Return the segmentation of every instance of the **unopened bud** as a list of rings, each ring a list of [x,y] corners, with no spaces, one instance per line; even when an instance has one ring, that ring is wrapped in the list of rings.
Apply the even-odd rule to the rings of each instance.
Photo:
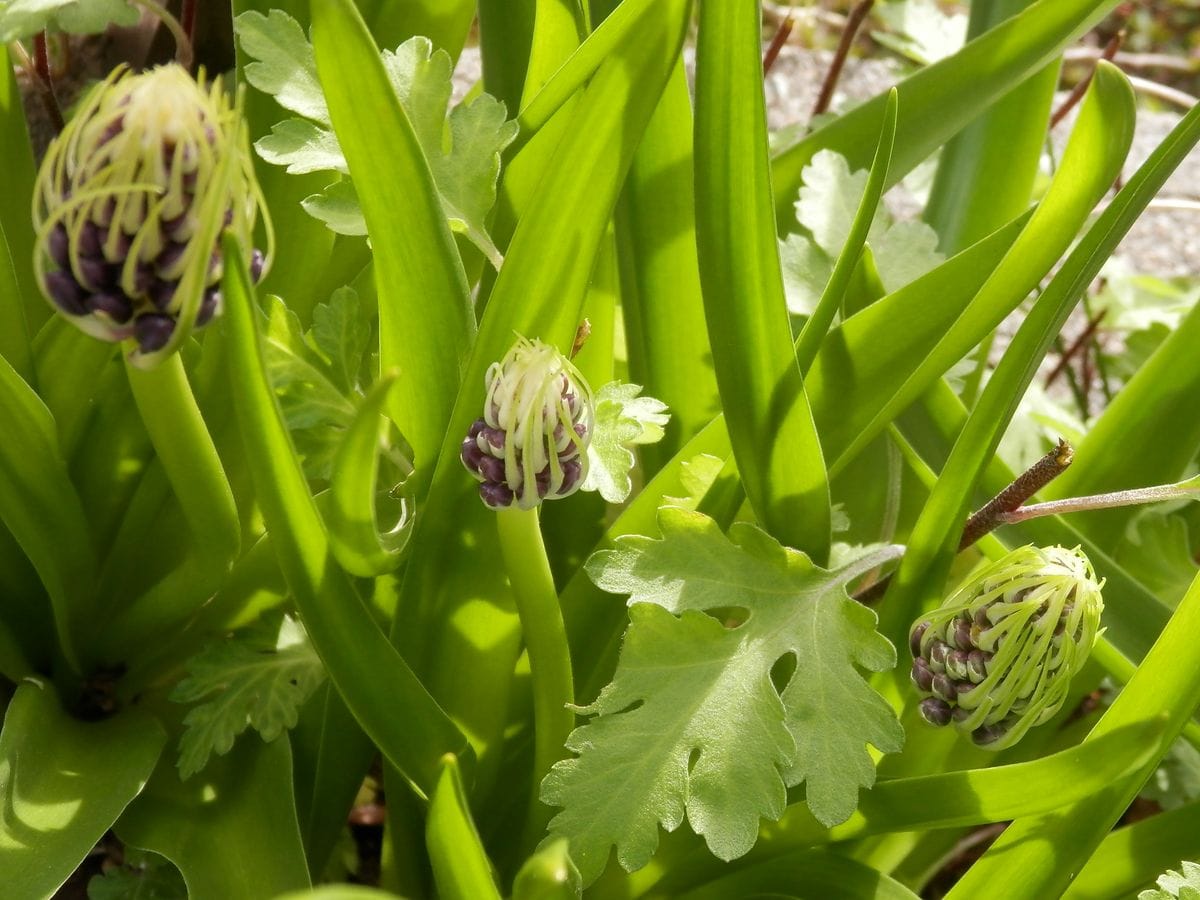
[[[921,617],[909,634],[914,657],[912,680],[923,699],[919,709],[929,723],[940,726],[952,723],[981,746],[997,750],[1013,746],[1030,728],[1051,718],[1063,705],[1071,679],[1082,668],[1098,636],[1102,606],[1101,583],[1096,580],[1089,561],[1079,549],[1024,547],[984,568],[937,609]]]
[[[516,506],[528,510],[544,500],[565,497],[576,491],[584,481],[593,417],[591,392],[580,373],[558,350],[539,341],[519,338],[501,362],[491,365],[486,376],[487,388],[484,415],[473,423],[462,446],[461,459],[468,470],[480,483],[480,496],[492,509]]]

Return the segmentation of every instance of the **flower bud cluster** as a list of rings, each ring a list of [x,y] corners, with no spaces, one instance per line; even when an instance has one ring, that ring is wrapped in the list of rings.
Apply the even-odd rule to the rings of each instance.
[[[136,75],[122,69],[89,93],[70,122],[50,146],[39,173],[33,212],[39,239],[34,262],[42,288],[53,304],[83,331],[109,341],[135,340],[136,356],[154,353],[166,347],[182,320],[187,330],[205,325],[219,312],[222,300],[218,284],[223,266],[218,242],[221,228],[232,229],[245,247],[249,247],[262,199],[254,179],[242,118],[216,83],[206,87],[178,65],[167,65]],[[255,250],[249,262],[255,277],[262,272],[264,255]]]
[[[593,424],[593,405],[590,390],[575,366],[553,346],[520,337],[501,362],[492,364],[486,376],[487,390],[484,415],[473,423],[462,445],[461,458],[468,471],[480,482],[480,496],[490,508],[519,507],[526,510],[538,506],[542,500],[562,498],[575,492],[585,480],[587,465],[587,448]]]
[[[1013,746],[1030,728],[1051,718],[1063,705],[1071,678],[1082,668],[1098,635],[1103,604],[1101,594],[1102,582],[1097,582],[1089,561],[1079,549],[1026,547],[1015,550],[975,575],[939,608],[923,616],[911,630],[910,645],[914,660],[910,677],[923,697],[919,708],[926,721],[939,726],[951,724],[971,737],[977,745],[998,750]]]

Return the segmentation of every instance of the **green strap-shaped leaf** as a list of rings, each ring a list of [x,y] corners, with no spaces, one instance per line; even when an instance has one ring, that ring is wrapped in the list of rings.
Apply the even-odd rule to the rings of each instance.
[[[182,783],[170,758],[163,758],[144,792],[119,819],[113,829],[126,844],[158,853],[173,862],[182,873],[190,897],[229,900],[261,900],[284,891],[306,888],[310,884],[296,820],[290,747],[285,737],[266,744],[255,735],[239,741],[227,756],[217,758],[199,775]]]
[[[848,856],[821,849],[812,849],[790,854],[756,867],[720,878],[710,884],[682,895],[679,900],[744,900],[749,897],[768,898],[784,897],[869,898],[876,900],[918,900],[918,896],[894,879]]]
[[[1017,818],[946,896],[955,900],[999,900],[1028,900],[1061,895],[1150,776],[1200,702],[1200,643],[1194,638],[1200,628],[1200,580],[1198,576],[1146,658],[1089,735],[1088,742],[1159,718],[1166,724],[1158,739],[1149,743],[1149,758],[1130,774],[1120,777],[1049,815],[1028,815]]]
[[[456,61],[468,36],[475,9],[474,0],[357,0],[357,4],[376,41],[382,47],[396,47],[415,34],[429,37],[435,46],[446,51]]]
[[[1140,722],[1039,759],[1001,766],[882,781],[861,795],[858,809],[847,822],[828,830],[819,824],[803,803],[791,805],[778,822],[764,824],[757,846],[734,866],[752,867],[778,855],[817,844],[859,838],[874,834],[968,826],[1002,821],[1019,816],[1045,814],[1100,791],[1114,780],[1133,772],[1155,756],[1167,724],[1157,715]],[[679,860],[652,886],[656,896],[679,896],[684,890],[728,869],[698,852]]]
[[[426,824],[426,842],[439,896],[448,900],[501,900],[491,873],[491,866],[471,815],[457,760],[451,755],[442,761],[442,772],[431,798]]]
[[[468,743],[390,644],[332,556],[323,527],[266,376],[263,353],[255,319],[256,302],[245,266],[228,265],[223,279],[234,399],[253,481],[280,565],[311,639],[347,705],[390,762],[424,790],[431,790],[438,774],[438,761],[444,753],[470,754]],[[228,236],[222,246],[236,255],[236,242]],[[227,260],[242,259],[229,254]]]
[[[695,236],[695,218],[692,107],[682,60],[672,74],[631,165],[615,220],[622,310],[631,379],[667,404],[673,418],[661,443],[643,448],[641,458],[648,474],[656,471],[709,421],[719,402],[705,323]],[[625,2],[593,34],[598,35],[632,4]]]
[[[1040,0],[1024,12],[997,26],[946,59],[918,71],[898,85],[901,114],[898,121],[895,149],[887,183],[893,185],[995,101],[1051,62],[1059,53],[1106,16],[1119,0]],[[832,149],[846,157],[853,169],[867,167],[884,113],[886,96],[881,94],[813,132],[775,157],[773,169],[775,208],[782,230],[789,230],[794,220],[793,205],[804,168],[819,149]]]
[[[158,721],[139,709],[128,709],[100,722],[82,722],[63,711],[53,689],[33,680],[19,686],[7,708],[0,738],[0,870],[3,874],[3,893],[14,898],[49,898],[79,865],[130,802],[145,787],[167,738]]]
[[[1163,812],[1113,831],[1107,835],[1063,896],[1065,900],[1090,900],[1097,897],[1130,897],[1138,888],[1146,886],[1163,870],[1174,867],[1182,860],[1197,858],[1200,854],[1200,800]]]
[[[313,47],[333,126],[352,172],[373,247],[380,325],[380,365],[383,370],[399,369],[400,375],[388,412],[413,448],[416,485],[426,484],[432,475],[458,388],[461,368],[472,338],[474,322],[465,274],[427,162],[417,137],[392,88],[374,42],[351,0],[312,0]]]
[[[807,373],[837,313],[845,310],[845,296],[866,243],[881,198],[894,144],[897,116],[897,92],[893,89],[889,94],[875,156],[872,162],[866,185],[846,238],[827,283],[813,312],[805,323],[796,341],[795,352],[801,371]]]
[[[377,522],[377,497],[380,491],[378,484],[381,442],[386,436],[387,421],[382,416],[389,394],[396,382],[395,375],[386,375],[376,383],[363,401],[339,446],[333,466],[327,503],[322,504],[322,513],[326,523],[332,551],[342,567],[352,574],[364,577],[374,577],[393,570],[399,565],[411,531],[411,512],[405,515],[389,529],[381,532]]]
[[[1116,215],[1107,216],[1094,226],[1029,312],[975,406],[917,522],[881,613],[885,634],[894,635],[906,628],[925,600],[940,593],[958,544],[974,487],[999,444],[1004,431],[1044,355],[1104,258],[1095,251]],[[1119,169],[1132,141],[1135,107],[1131,86],[1118,69],[1102,61],[1095,73],[1063,161],[1063,170],[1080,179],[1082,167],[1093,166],[1092,190],[1077,198],[1075,203],[1093,203]],[[1049,194],[1008,256],[1026,248],[1025,235],[1044,232],[1055,220],[1046,218],[1055,207]],[[1004,263],[983,288],[984,293],[1004,267]]]
[[[753,4],[724,0],[708,0],[700,6],[700,28],[697,41],[696,126],[696,201],[698,254],[708,330],[720,394],[738,464],[750,503],[768,531],[783,543],[810,554],[819,565],[825,562],[830,548],[830,500],[824,460],[793,348],[784,295],[770,191],[766,122],[762,85],[760,12]]]

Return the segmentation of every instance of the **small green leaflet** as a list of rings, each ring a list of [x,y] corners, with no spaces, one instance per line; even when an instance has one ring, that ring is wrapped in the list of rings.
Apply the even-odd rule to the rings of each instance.
[[[177,703],[197,703],[184,718],[185,730],[180,740],[177,766],[183,780],[202,770],[212,753],[227,754],[237,736],[251,726],[268,742],[296,724],[299,709],[325,677],[325,671],[299,623],[287,616],[211,645],[187,662],[188,675],[177,684],[168,698]]]
[[[447,111],[451,99],[453,66],[449,54],[435,49],[426,37],[413,37],[394,51],[383,51],[382,58],[388,76],[422,146],[451,227],[469,238],[498,269],[503,259],[486,231],[485,218],[494,204],[502,150],[516,137],[518,125],[507,119],[505,104],[484,93]],[[347,164],[329,124],[328,110],[318,82],[312,49],[300,25],[283,11],[272,10],[268,16],[250,10],[235,19],[235,28],[243,50],[256,61],[246,66],[246,78],[254,87],[275,97],[281,106],[304,117],[278,123],[255,146],[261,158],[294,174],[323,171],[348,175]],[[364,235],[367,228],[352,184],[340,180],[302,202],[305,210],[339,234]]]
[[[904,733],[890,706],[870,688],[859,669],[880,673],[896,666],[895,648],[877,632],[875,612],[849,599],[844,586],[852,579],[900,555],[899,546],[879,548],[834,571],[822,570],[749,523],[736,523],[727,538],[712,519],[694,511],[662,506],[658,519],[663,538],[619,537],[619,549],[595,553],[586,566],[590,577],[605,591],[630,595],[630,621],[614,680],[584,712],[596,718],[574,731],[566,745],[579,756],[556,764],[542,784],[542,801],[563,808],[550,823],[551,835],[565,837],[586,884],[598,878],[614,845],[620,865],[631,871],[647,863],[657,847],[659,824],[670,831],[686,818],[716,856],[727,861],[746,853],[755,843],[761,819],[777,820],[786,806],[786,788],[804,782],[809,810],[827,826],[846,820],[857,806],[859,788],[873,785],[876,770],[866,744],[888,753],[900,750]],[[771,669],[786,656],[795,660],[795,672],[780,693],[772,683]],[[747,618],[735,628],[724,625],[730,610],[742,610]]]
[[[845,158],[831,151],[824,150],[817,153],[803,172],[804,183],[796,207],[798,221],[809,234],[790,234],[779,244],[789,311],[806,316],[814,308],[832,273],[833,265],[846,240],[866,184],[867,171],[851,172]],[[885,290],[893,292],[941,263],[944,258],[936,251],[937,235],[927,224],[915,221],[896,221],[881,204],[868,236],[868,244]]]
[[[1200,570],[1193,552],[1189,523],[1183,516],[1166,510],[1162,504],[1145,509],[1138,513],[1127,527],[1114,552],[1114,560],[1172,609],[1176,608]]]
[[[128,27],[137,24],[141,13],[139,8],[126,0],[6,0],[0,0],[0,42],[4,43],[33,36],[48,29],[77,34],[90,34],[103,32],[110,24]]]
[[[653,397],[639,397],[641,385],[611,382],[598,389],[594,397],[595,418],[592,437],[588,450],[589,473],[581,489],[598,491],[608,503],[622,503],[632,490],[630,473],[637,460],[630,446],[657,442],[662,439],[669,416],[666,405]]]
[[[1146,890],[1139,893],[1138,900],[1184,900],[1200,900],[1200,866],[1192,862],[1184,861],[1181,866],[1182,872],[1168,871],[1157,879],[1158,888]]]
[[[336,384],[345,394],[357,389],[360,370],[371,338],[371,322],[356,291],[348,286],[337,289],[327,303],[320,303],[314,308],[311,338],[317,349],[328,363]]]
[[[188,895],[185,883],[179,870],[167,859],[157,854],[127,846],[124,850],[124,864],[99,875],[94,876],[89,880],[87,890],[88,900],[187,900]]]

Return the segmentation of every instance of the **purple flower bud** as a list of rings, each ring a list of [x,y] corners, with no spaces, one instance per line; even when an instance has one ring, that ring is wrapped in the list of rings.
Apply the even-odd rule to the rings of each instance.
[[[953,702],[957,696],[957,690],[954,680],[945,674],[935,674],[932,679],[931,689],[933,694],[948,702]]]
[[[138,316],[134,323],[134,335],[142,352],[147,353],[160,349],[167,344],[174,329],[174,319],[166,315],[150,313]]]
[[[929,626],[929,622],[919,622],[912,630],[910,636],[910,647],[911,655],[916,658],[921,656],[921,639]]]
[[[87,314],[88,310],[84,303],[87,294],[75,279],[66,271],[54,271],[46,274],[44,278],[44,287],[48,295],[60,309],[70,315],[79,316]]]
[[[90,296],[87,302],[90,311],[96,313],[103,313],[120,325],[126,323],[133,317],[133,308],[127,297],[118,293],[98,293]]]
[[[935,676],[928,664],[923,658],[917,657],[913,662],[910,676],[915,686],[922,692],[930,692],[932,689],[933,680]]]
[[[507,508],[513,505],[515,498],[514,492],[505,484],[493,482],[485,482],[479,486],[480,495],[486,505],[494,509]]]
[[[919,711],[926,721],[936,726],[944,726],[950,723],[952,716],[951,707],[943,700],[935,697],[924,699],[919,705]]]

